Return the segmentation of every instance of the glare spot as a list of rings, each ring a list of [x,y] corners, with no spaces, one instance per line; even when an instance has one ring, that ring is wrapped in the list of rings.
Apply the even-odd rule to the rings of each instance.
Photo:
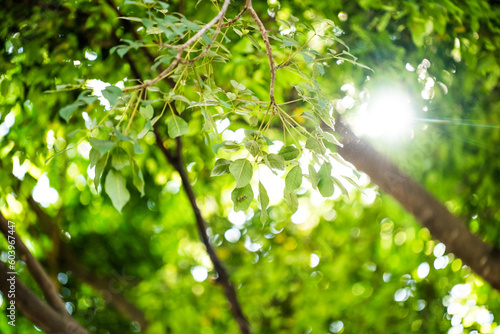
[[[98,79],[91,79],[86,82],[86,87],[93,90],[92,93],[95,96],[97,96],[102,106],[103,105],[108,111],[111,107],[109,102],[102,94],[102,90],[103,90],[108,86],[110,86],[110,84]]]
[[[436,257],[439,257],[445,254],[446,247],[443,243],[439,243],[434,247],[433,251],[433,255]]]
[[[90,144],[86,141],[82,141],[77,147],[77,150],[80,155],[81,156],[85,159],[89,159],[89,155],[90,151],[92,148]]]
[[[292,215],[291,219],[294,224],[301,224],[305,222],[310,218],[311,214],[307,208],[308,207],[303,206],[299,206],[299,207],[296,212]]]
[[[248,251],[252,252],[256,252],[261,249],[262,245],[258,243],[254,242],[252,242],[251,238],[247,235],[245,238],[244,246]]]
[[[95,176],[95,167],[97,166],[94,166],[90,167],[90,163],[87,169],[87,173],[88,177],[92,180],[94,180]]]
[[[241,232],[236,228],[230,228],[232,229],[228,229],[224,234],[225,239],[230,242],[232,243],[236,243],[240,238],[241,236]]]
[[[74,311],[74,304],[70,302],[66,302],[65,305],[65,307],[69,314],[72,314]]]
[[[202,266],[196,266],[192,268],[191,269],[191,273],[195,281],[200,282],[202,282],[207,279],[208,275],[208,271],[206,267]]]
[[[320,260],[319,256],[317,254],[313,253],[310,256],[310,266],[311,268],[315,268],[319,264]]]
[[[59,282],[62,284],[66,284],[68,281],[68,276],[64,273],[60,272],[62,273],[59,273],[57,277]]]
[[[33,199],[44,207],[48,207],[51,204],[55,204],[58,199],[58,193],[55,189],[50,187],[49,179],[45,173],[40,176],[36,185],[33,190]]]
[[[403,289],[398,289],[394,295],[394,300],[397,302],[402,302],[406,301],[409,297],[409,293],[408,288],[401,288]]]
[[[14,125],[15,121],[15,117],[13,112],[9,112],[5,117],[4,120],[0,125],[0,138],[1,138],[8,134],[10,130],[10,126],[11,127]]]
[[[74,66],[78,66],[82,64],[81,63],[79,60],[74,60],[73,62]]]
[[[345,84],[341,87],[341,91],[345,92],[347,94],[345,95],[353,96],[355,93],[355,88],[353,84]]]
[[[420,264],[417,270],[417,274],[419,278],[423,279],[424,278],[428,275],[430,271],[430,267],[428,263],[426,262],[424,262]]]
[[[385,137],[389,139],[394,139],[410,133],[413,116],[413,110],[410,102],[410,98],[403,92],[399,92],[392,89],[375,95],[369,103],[362,106],[352,122],[356,132],[361,135],[366,135],[374,137]]]
[[[389,282],[392,276],[392,274],[390,273],[384,273],[383,276],[383,280],[385,283]]]
[[[335,321],[330,324],[329,328],[330,332],[334,333],[338,333],[342,330],[344,326],[343,322],[339,320],[340,321]]]
[[[85,58],[91,61],[92,61],[96,60],[98,56],[97,53],[90,51],[85,51]]]
[[[415,69],[411,64],[407,63],[405,66],[406,70],[410,71],[411,72],[415,71]]]
[[[470,284],[457,284],[452,288],[451,293],[452,297],[459,298],[463,298],[467,296],[471,293],[472,289]]]
[[[340,11],[342,12],[339,12],[338,16],[339,20],[343,22],[347,21],[348,17],[348,14],[344,12]]]
[[[367,189],[364,189],[361,195],[361,199],[362,203],[366,206],[368,206],[372,205],[375,200],[377,196],[377,192],[374,190],[370,188],[365,188]]]
[[[53,145],[54,146],[56,139],[54,135],[54,131],[53,130],[49,130],[46,137],[47,145],[48,149],[52,149]]]
[[[225,130],[222,136],[224,140],[229,141],[233,141],[237,143],[238,143],[242,142],[245,138],[245,134],[244,129],[241,128],[233,132],[232,130]]]
[[[246,217],[245,212],[241,211],[236,212],[233,210],[232,209],[228,216],[229,221],[234,225],[241,228],[244,224],[246,220]]]
[[[355,100],[350,96],[345,96],[341,101],[341,106],[343,110],[351,109],[354,105],[355,104]]]
[[[228,118],[225,118],[221,120],[218,120],[215,122],[217,131],[218,133],[222,133],[230,124],[230,122]]]
[[[416,307],[417,311],[421,311],[425,308],[426,304],[426,301],[422,299],[420,299],[417,301],[417,305]]]
[[[27,159],[26,158],[22,165],[20,165],[19,159],[16,155],[13,158],[13,172],[12,170],[13,175],[17,177],[19,180],[23,180],[26,173],[31,165],[29,160]]]
[[[436,258],[434,262],[434,268],[437,269],[444,269],[449,264],[449,260],[448,256],[441,256],[437,258]]]

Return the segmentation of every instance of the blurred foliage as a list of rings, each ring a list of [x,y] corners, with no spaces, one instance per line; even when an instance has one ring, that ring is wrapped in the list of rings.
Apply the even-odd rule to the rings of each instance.
[[[211,55],[173,73],[175,91],[163,80],[145,92],[106,88],[100,101],[81,88],[94,88],[98,79],[115,87],[133,86],[138,76],[152,80],[175,56],[157,44],[182,41],[182,34],[198,29],[217,13],[216,1],[158,3],[117,1],[118,10],[130,19],[119,19],[112,1],[5,0],[1,8],[0,97],[0,208],[16,225],[17,231],[57,283],[68,309],[92,333],[125,333],[142,331],[113,308],[103,296],[58,263],[54,238],[45,232],[26,200],[32,195],[51,217],[80,263],[99,277],[119,279],[124,295],[145,313],[150,323],[147,333],[234,333],[238,330],[196,229],[193,214],[178,175],[160,153],[151,130],[155,121],[165,138],[182,136],[185,162],[214,246],[229,270],[245,312],[255,333],[407,333],[498,333],[499,295],[438,243],[393,200],[381,193],[365,176],[333,162],[332,194],[313,179],[309,161],[304,165],[279,146],[297,147],[301,158],[308,157],[320,175],[326,149],[335,148],[317,132],[311,137],[294,131],[310,130],[327,117],[320,111],[330,108],[350,121],[363,103],[363,95],[381,88],[407,91],[418,110],[411,139],[392,142],[374,139],[372,144],[388,155],[467,222],[471,230],[498,247],[500,237],[498,200],[500,176],[499,147],[500,6],[488,1],[308,1],[255,1],[254,6],[270,33],[276,64],[294,63],[278,70],[275,91],[282,119],[293,118],[294,122],[264,121],[269,99],[269,62],[257,28],[247,13],[230,28],[224,27]],[[254,179],[248,188],[249,179],[236,182],[241,192],[230,198],[242,164],[230,165],[221,159],[251,161]],[[20,315],[15,330],[0,316],[0,333],[32,333],[35,327]],[[247,203],[244,196],[261,193],[257,177],[269,194],[269,208],[261,212],[263,198]],[[20,278],[38,292],[22,261],[17,262]],[[244,1],[232,1],[225,17],[232,18],[244,7]],[[258,164],[266,157],[279,176]],[[256,133],[261,123],[269,127],[265,139]],[[354,100],[354,107],[341,107],[346,94]],[[296,172],[299,177],[285,177],[286,170]],[[107,102],[118,102],[118,108],[106,107]],[[212,171],[217,156],[220,168]],[[164,142],[173,149],[175,139]],[[6,299],[2,297],[1,309],[6,309]],[[356,88],[346,93],[345,84]],[[153,55],[153,62],[142,49]]]

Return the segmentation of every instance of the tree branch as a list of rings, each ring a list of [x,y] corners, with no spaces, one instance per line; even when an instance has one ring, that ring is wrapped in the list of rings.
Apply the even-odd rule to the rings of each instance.
[[[500,291],[500,252],[471,232],[460,219],[448,211],[445,206],[419,184],[403,172],[394,164],[375,150],[371,145],[364,140],[359,138],[341,121],[336,121],[336,130],[342,137],[343,147],[339,148],[338,152],[343,158],[368,175],[374,183],[378,185],[381,189],[393,197],[425,227],[429,230],[432,236],[444,243],[448,251],[453,253],[493,287]]]
[[[277,112],[277,107],[275,99],[275,95],[274,91],[276,76],[276,66],[272,55],[272,51],[269,39],[265,27],[260,18],[252,6],[252,0],[246,0],[246,7],[249,12],[259,28],[259,30],[265,45],[267,55],[269,60],[271,76],[270,81],[270,101],[272,106],[275,113]]]
[[[180,176],[186,193],[196,218],[196,223],[199,235],[204,245],[218,275],[217,282],[222,286],[229,304],[234,318],[237,322],[240,329],[241,333],[246,334],[251,333],[250,327],[238,299],[236,290],[230,279],[229,274],[210,243],[209,238],[206,231],[207,225],[196,202],[196,196],[190,183],[183,159],[182,148],[182,143],[179,137],[176,140],[176,154],[175,156],[165,148],[161,136],[156,127],[154,129],[157,145],[169,163],[176,169]]]
[[[111,277],[106,278],[98,277],[77,260],[68,244],[62,240],[59,240],[60,247],[59,258],[62,265],[68,270],[72,271],[76,278],[88,284],[102,295],[106,302],[108,302],[120,312],[123,316],[132,321],[136,321],[144,331],[148,326],[148,322],[143,312],[133,304],[129,302],[121,292],[121,290],[116,288],[113,283],[120,279],[119,278]],[[52,218],[44,211],[40,207],[30,196],[27,203],[37,216],[38,221],[44,232],[48,235],[52,235],[56,234],[60,239],[60,232],[56,225],[52,222]]]
[[[15,304],[8,303],[8,305],[15,305],[24,315],[28,319],[45,332],[49,334],[89,334],[86,330],[72,318],[68,315],[64,315],[57,312],[43,301],[25,285],[18,279],[16,275],[10,274],[7,266],[4,262],[0,261],[0,288],[5,298],[15,301]],[[11,297],[14,290],[15,296]],[[9,309],[6,310],[11,314]]]
[[[181,60],[182,55],[184,50],[196,41],[213,25],[218,22],[216,31],[212,37],[212,41],[202,53],[192,61],[195,61],[202,57],[208,50],[220,31],[223,19],[229,5],[230,0],[225,0],[223,4],[221,9],[214,18],[200,29],[194,36],[189,39],[184,43],[180,45],[162,45],[165,47],[176,49],[177,53],[174,59],[171,64],[156,77],[153,79],[148,81],[143,84],[124,88],[123,91],[127,91],[137,89],[143,89],[155,84],[161,80],[169,76],[179,63],[188,63],[192,60],[187,60],[185,61]]]
[[[25,262],[30,273],[33,278],[42,291],[43,294],[49,305],[61,314],[69,315],[59,294],[56,288],[39,262],[31,253],[20,238],[15,229],[9,229],[9,222],[0,211],[0,230],[6,239],[10,244],[10,240],[14,240],[15,253]]]

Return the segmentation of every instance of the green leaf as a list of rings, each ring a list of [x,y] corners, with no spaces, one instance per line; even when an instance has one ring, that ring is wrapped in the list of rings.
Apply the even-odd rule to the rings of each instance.
[[[327,141],[331,143],[340,147],[344,147],[343,146],[334,135],[328,132],[322,132],[320,136]]]
[[[305,147],[310,150],[314,151],[320,154],[324,154],[326,151],[322,144],[319,141],[319,140],[313,137],[309,137],[306,142],[306,143]]]
[[[298,188],[299,188],[302,183],[302,171],[299,165],[293,167],[288,173],[285,179],[285,188],[290,192]]]
[[[258,156],[260,151],[259,144],[255,141],[246,141],[245,144],[246,149],[249,151],[252,156],[256,157]]]
[[[134,185],[138,190],[141,194],[142,198],[145,194],[144,189],[145,183],[143,175],[141,170],[139,166],[135,160],[133,160],[133,165],[132,163],[133,171],[133,183]]]
[[[217,154],[219,149],[225,145],[226,143],[224,140],[223,142],[214,144],[212,145],[212,149],[215,154]]]
[[[124,168],[125,167],[130,165],[130,160],[128,155],[126,151],[122,148],[118,147],[113,151],[112,156],[112,165],[116,170],[120,170]]]
[[[72,104],[68,105],[64,107],[59,110],[59,115],[67,122],[69,122],[69,120],[72,115],[80,106],[81,106],[85,104],[80,101],[77,101]]]
[[[97,96],[91,95],[92,91],[93,90],[87,89],[86,89],[78,96],[77,100],[80,101],[82,101],[88,105],[91,105],[98,99]]]
[[[261,213],[260,220],[262,224],[265,224],[268,218],[267,209],[267,208],[269,204],[269,198],[267,192],[267,191],[261,182],[259,182],[259,190],[258,201],[261,207]]]
[[[266,156],[269,164],[272,169],[284,170],[285,168],[284,159],[282,155],[274,154],[269,154]]]
[[[333,195],[334,191],[334,183],[333,179],[331,175],[331,167],[330,163],[327,162],[323,163],[323,164],[318,172],[318,189],[320,193],[323,197],[329,197]]]
[[[89,141],[92,147],[98,151],[101,155],[101,156],[105,154],[111,150],[114,146],[116,143],[112,141],[108,140],[100,140],[92,138],[90,138]]]
[[[97,163],[95,167],[94,186],[97,192],[100,182],[100,181],[102,174],[103,173],[107,163],[107,153],[106,155],[101,157]]]
[[[249,125],[254,126],[252,127],[256,127],[258,124],[258,117],[255,115],[254,115],[250,117],[249,121]]]
[[[254,198],[254,194],[252,188],[248,183],[246,186],[240,188],[236,188],[232,191],[231,196],[231,198],[234,204],[234,211],[245,211],[249,207],[252,202]]]
[[[152,106],[150,105],[148,105],[144,107],[140,107],[140,113],[144,119],[149,120],[153,117],[154,113],[154,110]]]
[[[314,61],[313,57],[312,57],[306,53],[301,51],[298,52],[302,55],[302,58],[303,56],[305,62],[308,63],[310,63]]]
[[[248,160],[244,159],[238,159],[231,163],[229,167],[230,173],[234,176],[236,183],[236,188],[240,188],[246,186],[250,181],[252,177],[253,173],[253,169],[251,164]]]
[[[168,124],[168,133],[171,138],[175,138],[183,135],[187,133],[188,131],[188,125],[181,117],[175,116],[173,116],[169,119]]]
[[[349,194],[346,188],[345,187],[337,178],[333,177],[332,178],[333,180],[335,185],[339,187],[340,188],[342,193],[347,197],[349,197]]]
[[[296,148],[293,146],[283,146],[278,153],[280,155],[286,160],[288,161],[297,158],[300,153],[300,151]]]
[[[308,168],[309,176],[309,180],[313,188],[314,189],[318,189],[319,178],[318,174],[315,169],[313,165],[309,165]]]
[[[92,148],[90,151],[89,156],[89,160],[91,167],[96,165],[98,162],[101,155],[96,149]]]
[[[219,176],[227,174],[230,172],[229,167],[232,162],[232,161],[224,159],[218,159],[215,163],[211,173],[211,176]]]
[[[130,200],[130,194],[126,188],[126,184],[125,180],[121,174],[117,172],[112,169],[110,169],[106,177],[105,186],[105,190],[109,197],[110,197],[114,207],[120,212],[125,204]]]
[[[298,199],[296,193],[287,191],[285,187],[284,193],[284,197],[287,204],[291,212],[294,213],[298,208]]]
[[[121,89],[115,86],[111,85],[107,86],[103,91],[102,89],[102,94],[109,102],[111,106],[115,105],[118,101],[119,97],[122,96],[123,93]]]
[[[234,88],[241,91],[246,89],[246,88],[243,84],[239,83],[234,80],[231,80],[230,82],[233,87]]]

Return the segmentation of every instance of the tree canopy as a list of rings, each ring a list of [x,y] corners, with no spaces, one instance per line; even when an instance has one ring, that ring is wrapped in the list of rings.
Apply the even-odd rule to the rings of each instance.
[[[499,160],[500,130],[500,6],[493,1],[451,0],[266,1],[236,0],[163,1],[149,0],[5,0],[2,7],[0,66],[0,228],[5,237],[0,243],[0,308],[6,312],[0,319],[0,333],[382,333],[500,333],[500,256]]]

